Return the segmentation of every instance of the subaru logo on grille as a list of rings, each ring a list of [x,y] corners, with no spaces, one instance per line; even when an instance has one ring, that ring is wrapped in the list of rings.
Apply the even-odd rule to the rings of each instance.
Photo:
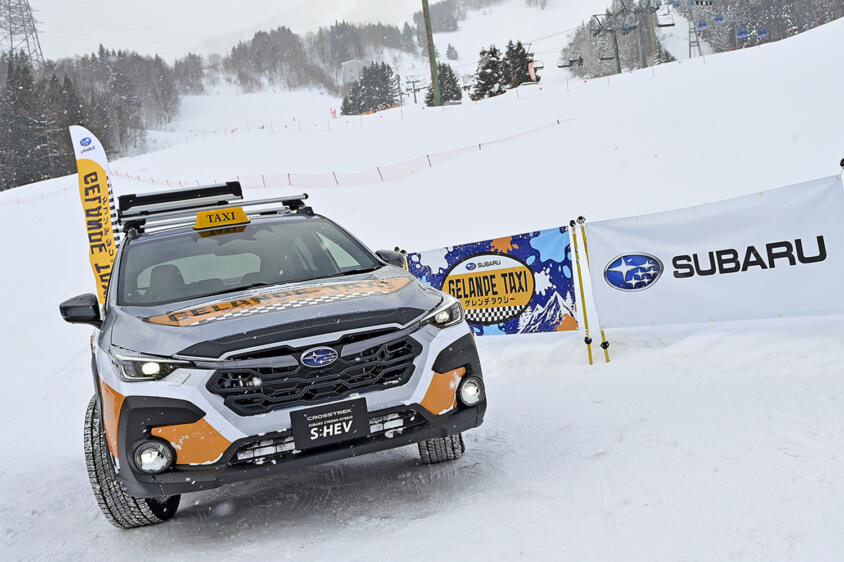
[[[327,347],[318,347],[307,350],[303,353],[300,360],[304,366],[312,368],[318,368],[327,366],[335,362],[338,358],[338,354],[334,349]]]
[[[609,263],[604,270],[604,277],[608,284],[617,289],[628,292],[639,291],[649,288],[661,277],[664,269],[662,262],[653,255],[644,254],[630,254],[620,256]]]

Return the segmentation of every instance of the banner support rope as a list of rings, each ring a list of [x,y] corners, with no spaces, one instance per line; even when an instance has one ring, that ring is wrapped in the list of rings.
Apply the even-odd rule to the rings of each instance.
[[[594,365],[591,346],[592,342],[588,321],[588,317],[585,299],[585,295],[582,278],[578,247],[577,243],[576,224],[575,220],[571,220],[570,223],[572,239],[574,248],[577,273],[584,324],[585,334],[584,342],[587,347],[589,365]]]
[[[585,228],[586,224],[586,219],[581,215],[577,220],[579,225],[580,225],[584,250],[586,256],[587,266],[591,274],[591,266],[589,258],[588,246]],[[605,332],[599,321],[599,326],[602,342],[600,346],[604,352],[606,364],[610,362],[609,352],[608,351],[610,344],[606,337]]]

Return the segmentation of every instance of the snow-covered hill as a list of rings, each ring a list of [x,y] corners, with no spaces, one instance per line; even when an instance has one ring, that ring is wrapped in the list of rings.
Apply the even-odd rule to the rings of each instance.
[[[393,451],[185,497],[177,519],[165,526],[122,533],[107,527],[88,488],[81,445],[82,415],[91,391],[86,329],[62,324],[56,307],[62,299],[93,289],[74,177],[67,177],[0,193],[0,233],[4,266],[0,291],[5,296],[0,331],[6,386],[1,394],[0,557],[4,559],[78,558],[95,554],[113,559],[209,556],[371,560],[459,556],[470,559],[705,560],[834,560],[843,549],[841,498],[844,493],[844,319],[835,317],[610,332],[613,364],[587,367],[581,333],[487,338],[479,341],[491,401],[486,424],[467,435],[468,454],[455,464],[419,467],[413,449]],[[844,148],[840,54],[844,47],[844,20],[781,42],[586,83],[553,81],[488,101],[440,110],[399,110],[331,128],[190,135],[188,130],[215,129],[221,117],[274,118],[251,110],[256,98],[227,95],[198,104],[161,138],[173,147],[113,163],[123,173],[163,178],[224,177],[265,172],[352,172],[495,139],[503,139],[402,179],[363,186],[311,189],[312,203],[376,248],[399,246],[415,250],[557,226],[582,213],[592,219],[644,213],[719,199],[835,173]],[[162,187],[117,177],[118,193]],[[254,197],[296,190],[281,187],[249,192]],[[510,139],[506,138],[558,119],[560,124]],[[276,94],[290,103],[278,117],[296,113],[294,98]]]

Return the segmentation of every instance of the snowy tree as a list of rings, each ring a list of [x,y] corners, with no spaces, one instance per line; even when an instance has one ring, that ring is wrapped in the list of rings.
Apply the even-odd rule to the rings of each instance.
[[[446,56],[448,59],[453,61],[458,59],[459,58],[458,53],[455,47],[450,43],[447,45]]]
[[[463,96],[462,88],[456,74],[450,65],[443,63],[438,63],[438,79],[442,103],[461,101]],[[426,105],[430,106],[434,106],[434,100],[433,87],[429,85],[425,98]]]
[[[477,100],[496,96],[504,93],[508,81],[500,50],[493,45],[488,48],[480,51],[480,59],[475,76],[475,80],[471,96],[472,100]]]
[[[383,63],[374,63],[364,68],[361,74],[361,78],[350,87],[349,93],[345,96],[341,105],[341,112],[346,115],[366,113],[387,109],[398,105],[398,87],[394,72],[390,66]]]
[[[507,77],[506,82],[507,86],[511,88],[516,87],[526,82],[532,82],[529,71],[529,66],[533,58],[529,56],[521,41],[514,42],[510,41],[507,46],[503,61],[504,71]],[[541,77],[537,76],[537,82]]]
[[[204,93],[204,75],[203,60],[201,56],[193,53],[188,53],[185,57],[175,61],[173,69],[174,75],[179,91],[184,94],[197,95]]]

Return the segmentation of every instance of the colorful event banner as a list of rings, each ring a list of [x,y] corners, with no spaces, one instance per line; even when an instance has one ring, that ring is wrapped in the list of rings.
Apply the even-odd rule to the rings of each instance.
[[[592,223],[587,226],[593,294],[602,325],[606,328],[844,313],[844,191],[839,178],[831,177],[724,201],[670,212]]]
[[[114,258],[116,254],[116,241],[112,224],[116,221],[108,176],[108,160],[103,146],[95,136],[84,127],[70,126],[70,132],[77,162],[80,196],[82,203],[88,241],[89,258],[97,286],[97,293],[101,304],[105,302],[105,298],[111,277]]]
[[[459,299],[465,308],[468,321],[476,335],[511,334],[577,330],[577,325],[573,282],[570,239],[566,226],[531,233],[439,249],[408,255],[408,268],[417,278]]]

